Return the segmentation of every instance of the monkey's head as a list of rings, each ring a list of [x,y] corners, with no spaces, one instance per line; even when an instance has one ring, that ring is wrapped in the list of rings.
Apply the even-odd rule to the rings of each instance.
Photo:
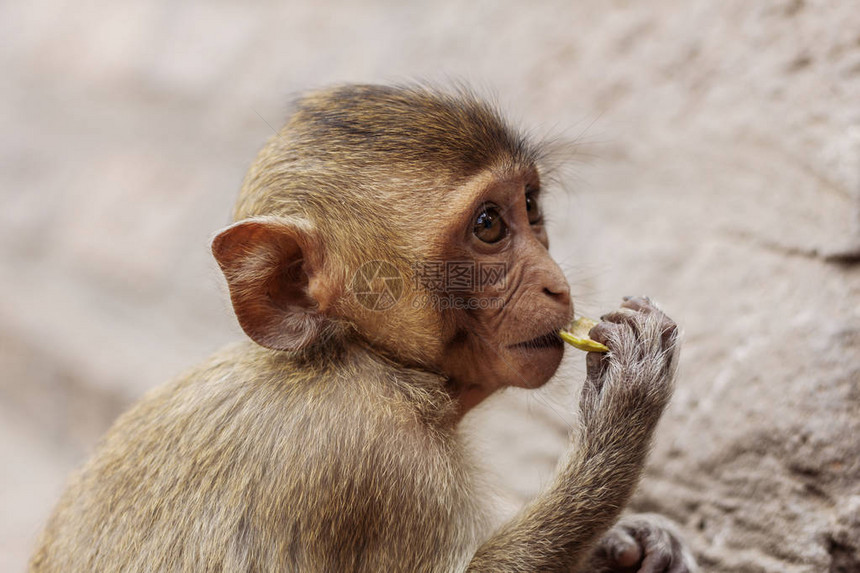
[[[235,210],[236,223],[222,231],[213,241],[213,252],[225,274],[236,314],[245,332],[259,344],[277,350],[305,353],[363,345],[392,360],[445,374],[467,408],[501,386],[538,387],[556,372],[564,347],[555,333],[569,321],[573,311],[566,278],[550,256],[541,205],[540,149],[509,128],[492,108],[467,92],[447,93],[423,87],[346,86],[309,94],[299,100],[286,126],[264,147],[247,176]]]

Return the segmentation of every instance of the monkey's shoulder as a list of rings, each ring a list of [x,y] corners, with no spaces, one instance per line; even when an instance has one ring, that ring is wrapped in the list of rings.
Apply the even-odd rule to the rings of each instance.
[[[454,438],[454,405],[437,376],[403,367],[367,352],[312,362],[246,342],[227,347],[182,376],[148,393],[116,422],[103,441],[98,456],[112,461],[112,467],[127,460],[154,466],[161,464],[199,472],[228,462],[239,468],[266,460],[268,466],[282,460],[288,468],[291,457],[301,455],[306,465],[316,449],[321,456],[329,447],[339,451],[353,448],[387,450],[420,442],[422,447],[448,448]]]

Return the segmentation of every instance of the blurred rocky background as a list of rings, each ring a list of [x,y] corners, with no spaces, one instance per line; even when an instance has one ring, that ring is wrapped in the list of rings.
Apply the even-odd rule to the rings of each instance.
[[[677,396],[664,422],[634,509],[662,511],[681,524],[706,572],[860,572],[860,11],[853,2],[819,1],[500,1],[216,2],[36,0],[0,3],[0,520],[0,571],[23,571],[30,546],[73,467],[81,462],[116,415],[139,395],[240,336],[207,246],[211,235],[226,223],[243,175],[259,147],[283,121],[291,94],[331,82],[424,79],[469,81],[535,134],[578,141],[572,166],[562,173],[550,207],[552,249],[571,279],[579,309],[595,316],[616,306],[622,295],[646,293],[658,300],[686,331]],[[571,350],[558,380],[539,392],[510,392],[491,401],[468,421],[508,512],[533,495],[550,476],[572,420],[585,357]]]

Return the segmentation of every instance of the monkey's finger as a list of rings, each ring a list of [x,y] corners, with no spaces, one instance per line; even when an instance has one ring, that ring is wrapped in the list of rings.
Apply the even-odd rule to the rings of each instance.
[[[664,319],[661,323],[661,344],[664,349],[668,349],[674,346],[677,342],[679,335],[679,331],[676,323],[667,317],[664,317]]]
[[[661,312],[659,308],[646,296],[638,296],[634,297],[628,296],[629,297],[624,297],[621,306],[623,308],[628,308],[632,310],[643,312]]]
[[[613,564],[622,567],[627,568],[635,566],[642,558],[642,551],[638,542],[628,533],[622,529],[618,528],[611,531],[602,542],[606,552]]]
[[[640,319],[641,321],[641,311],[623,307],[609,313],[605,314],[600,317],[601,321],[619,324],[626,324],[634,327]]]
[[[667,569],[672,565],[672,556],[670,553],[659,551],[647,553],[637,573],[667,573]]]
[[[684,550],[679,539],[673,536],[671,537],[673,558],[668,573],[693,573],[696,568],[695,563],[689,563]]]
[[[629,309],[634,311],[654,314],[661,318],[660,322],[662,335],[662,341],[665,347],[674,343],[677,336],[677,325],[655,304],[647,297],[625,297],[624,301],[621,305],[622,309]]]
[[[599,323],[589,330],[588,337],[597,342],[609,346],[609,342],[618,338],[617,331],[619,327],[617,324],[605,321]]]
[[[633,335],[638,338],[639,334],[638,313],[630,310],[618,310],[601,317],[602,322],[599,323],[589,331],[588,337],[604,345],[610,349],[617,351],[617,341],[622,340],[622,334],[621,329],[626,328],[632,331]]]
[[[612,319],[617,322],[624,322],[630,324],[635,328],[638,323],[632,321],[637,316],[641,317],[642,313],[648,314],[654,319],[658,321],[661,334],[661,341],[663,348],[668,348],[676,342],[678,335],[678,331],[676,323],[646,297],[633,297],[623,303],[618,316],[611,316],[617,313],[607,316],[607,320]]]
[[[604,376],[609,363],[608,355],[604,353],[588,352],[586,356],[586,380],[583,391],[590,400],[595,395],[600,394],[603,386]]]

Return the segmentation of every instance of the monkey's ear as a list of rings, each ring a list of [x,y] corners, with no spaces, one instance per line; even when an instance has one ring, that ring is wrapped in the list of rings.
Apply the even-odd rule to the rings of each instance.
[[[227,280],[233,307],[242,328],[249,337],[262,346],[278,350],[301,350],[317,340],[328,320],[322,312],[331,302],[331,293],[320,274],[320,248],[307,225],[281,218],[262,217],[240,221],[222,230],[212,241],[212,251]]]

